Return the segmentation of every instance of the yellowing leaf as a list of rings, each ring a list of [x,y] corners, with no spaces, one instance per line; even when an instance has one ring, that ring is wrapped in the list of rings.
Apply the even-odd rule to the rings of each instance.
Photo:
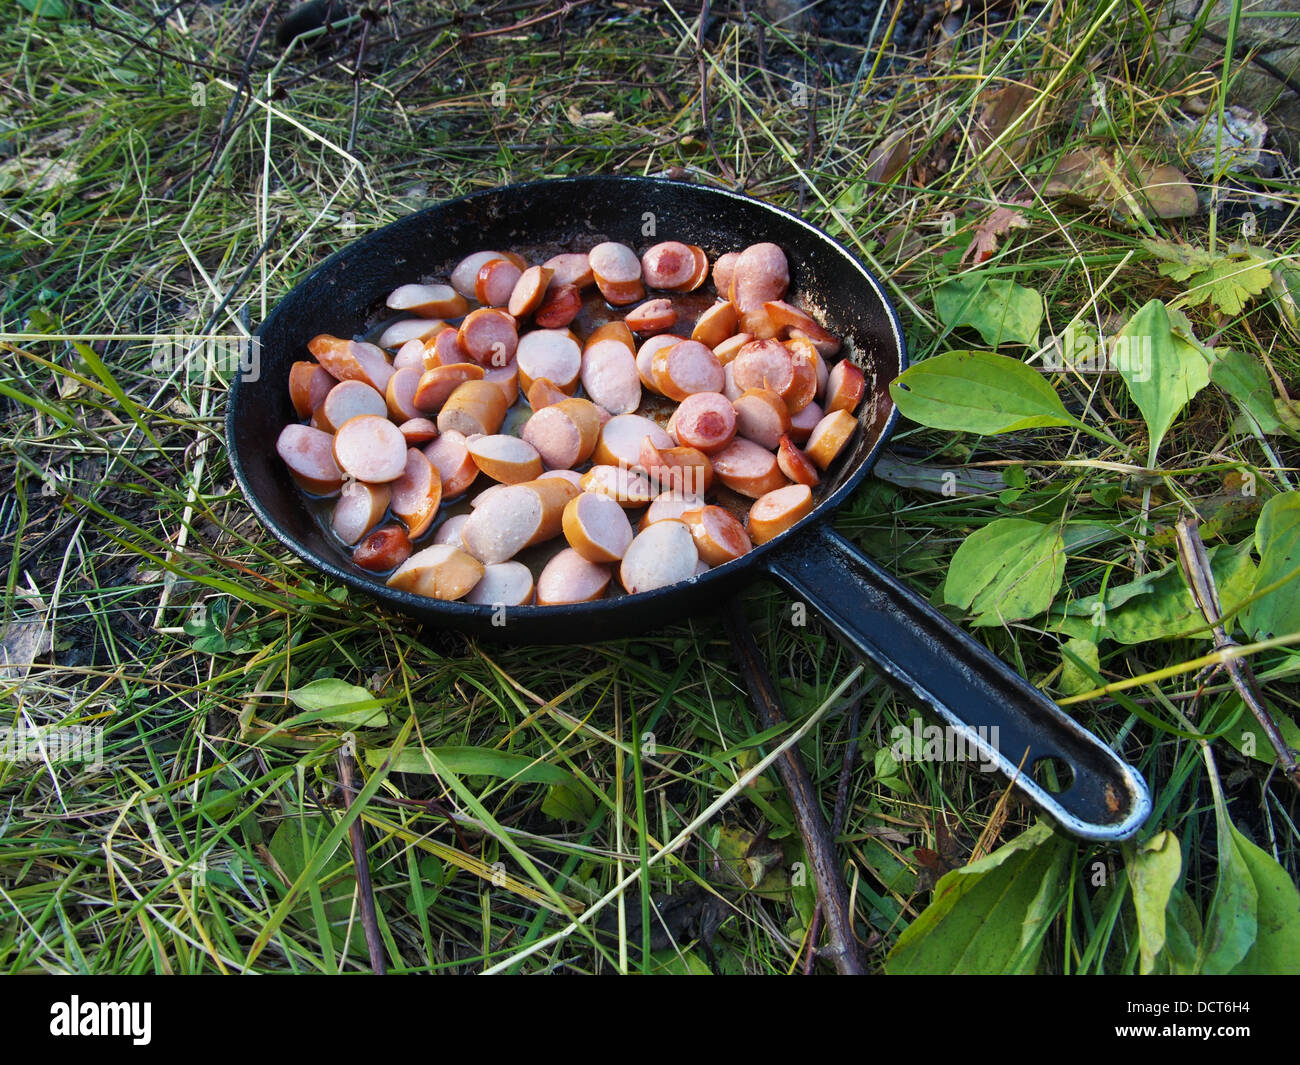
[[[1182,862],[1178,839],[1168,831],[1163,831],[1138,848],[1127,868],[1138,923],[1140,956],[1140,972],[1144,975],[1153,972],[1157,955],[1164,949],[1166,938],[1166,911],[1172,890],[1179,880]]]
[[[1187,292],[1177,301],[1187,306],[1197,306],[1210,301],[1225,314],[1232,316],[1240,314],[1248,302],[1268,289],[1274,282],[1273,274],[1267,261],[1246,248],[1232,248],[1221,254],[1212,254],[1202,249],[1159,240],[1143,240],[1144,247],[1163,260],[1158,267],[1160,274],[1188,284]]]

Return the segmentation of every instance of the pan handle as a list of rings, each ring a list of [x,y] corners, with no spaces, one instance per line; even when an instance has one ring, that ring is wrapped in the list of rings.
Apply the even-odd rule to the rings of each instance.
[[[768,572],[825,617],[854,646],[869,658],[894,686],[909,693],[954,729],[953,744],[961,737],[965,757],[978,759],[981,767],[997,767],[1065,829],[1081,838],[1114,841],[1134,836],[1148,816],[1152,805],[1144,778],[1112,750],[1060,710],[1054,702],[828,526],[821,522],[768,560]],[[1060,759],[1073,771],[1073,779],[1060,792],[1050,793],[1033,779],[1034,767],[1044,758]]]

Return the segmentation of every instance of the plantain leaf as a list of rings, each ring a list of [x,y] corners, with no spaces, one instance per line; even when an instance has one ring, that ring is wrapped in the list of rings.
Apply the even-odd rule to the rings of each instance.
[[[1065,550],[1062,538],[1056,527],[1021,518],[1004,518],[996,520],[970,534],[954,554],[943,589],[944,602],[974,613],[974,625],[996,625],[1033,616],[1048,610],[1064,575]]]
[[[388,718],[380,701],[364,688],[333,678],[322,678],[287,693],[287,697],[304,712],[282,723],[281,729],[317,721],[358,726],[381,727],[388,724]]]
[[[1229,349],[1217,353],[1210,370],[1211,381],[1239,404],[1254,420],[1261,431],[1267,433],[1276,431],[1280,424],[1276,414],[1276,397],[1266,371],[1259,360],[1245,352]]]
[[[1016,343],[1028,346],[1036,346],[1044,311],[1043,298],[1037,291],[1008,280],[967,274],[938,285],[934,294],[935,310],[941,322],[950,329],[968,325],[978,331],[985,343],[995,347],[1004,343]]]
[[[514,753],[473,746],[442,746],[428,748],[450,771],[461,776],[488,776],[529,783],[564,784],[576,788],[576,782],[571,774],[556,766]],[[419,748],[403,750],[393,762],[392,772],[430,774],[434,772],[432,763]],[[365,761],[372,766],[379,766],[389,759],[389,752],[382,749],[365,751]]]
[[[1168,831],[1163,831],[1139,847],[1127,869],[1138,924],[1140,957],[1140,971],[1144,976],[1154,970],[1157,957],[1164,948],[1166,941],[1166,913],[1172,890],[1179,880],[1182,863],[1181,852],[1177,838]]]
[[[1248,606],[1242,613],[1242,625],[1254,638],[1261,639],[1300,631],[1300,553],[1300,492],[1286,492],[1275,496],[1265,503],[1256,525],[1255,542],[1261,558],[1255,581],[1255,588],[1260,591],[1279,580],[1287,581]]]

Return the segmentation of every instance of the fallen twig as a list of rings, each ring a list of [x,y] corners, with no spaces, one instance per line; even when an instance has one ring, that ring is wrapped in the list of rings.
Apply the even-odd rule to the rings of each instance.
[[[359,816],[350,823],[348,831],[357,882],[360,914],[373,974],[385,975],[387,970],[382,941],[380,935],[366,850],[362,820]],[[350,744],[345,744],[338,755],[338,766],[345,810],[350,809],[353,799],[355,762]]]

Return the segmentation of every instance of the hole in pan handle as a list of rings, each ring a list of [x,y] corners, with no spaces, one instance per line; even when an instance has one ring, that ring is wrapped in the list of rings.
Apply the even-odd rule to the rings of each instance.
[[[1117,841],[1134,836],[1148,816],[1152,805],[1144,778],[1113,751],[1061,711],[1055,703],[822,522],[769,559],[768,571],[828,621],[898,688],[906,692],[962,736],[968,757],[973,746],[983,765],[994,764],[1066,831],[1086,839]],[[1046,760],[1068,766],[1074,776],[1063,789],[1052,794],[1034,780],[1035,767]]]

